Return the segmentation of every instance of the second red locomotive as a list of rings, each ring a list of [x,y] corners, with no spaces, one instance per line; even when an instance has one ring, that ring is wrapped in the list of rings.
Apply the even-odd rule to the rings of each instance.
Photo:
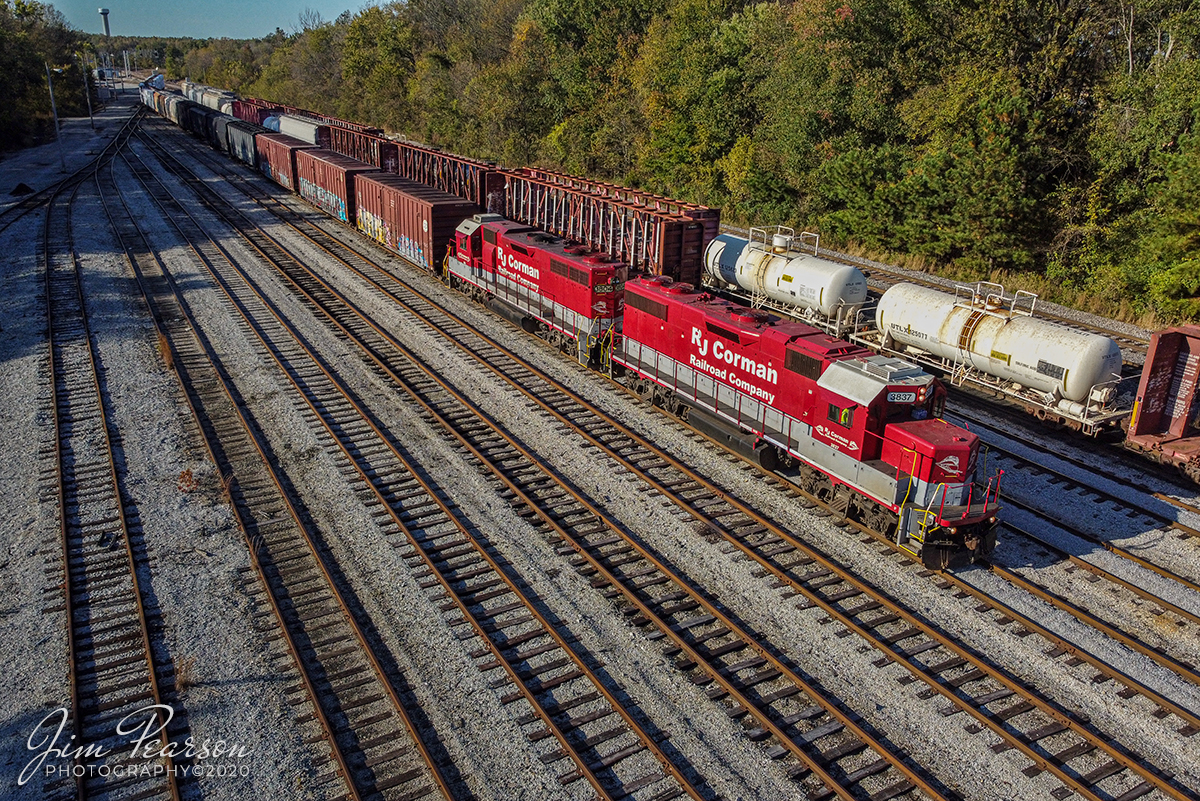
[[[598,369],[605,363],[605,345],[620,328],[627,266],[613,262],[607,254],[591,252],[555,236],[493,214],[475,215],[459,224],[445,267],[449,282],[480,300],[493,300],[492,307],[528,331],[545,338],[565,352],[572,353],[582,362]]]

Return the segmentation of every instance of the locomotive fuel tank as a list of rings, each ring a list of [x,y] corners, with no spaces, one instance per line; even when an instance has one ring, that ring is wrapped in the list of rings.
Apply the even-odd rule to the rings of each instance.
[[[761,229],[751,229],[750,240],[726,234],[717,236],[708,246],[705,253],[705,271],[711,279],[739,287],[746,292],[764,295],[774,302],[817,312],[827,317],[844,316],[857,310],[867,298],[867,284],[865,276],[856,267],[831,261],[800,249],[800,244],[789,228],[779,228],[774,233]]]
[[[889,288],[880,299],[876,314],[876,324],[887,339],[1052,396],[1052,401],[1084,404],[1108,399],[1093,396],[1093,387],[1113,381],[1121,372],[1122,356],[1118,344],[1101,335],[1073,330],[1053,322],[1032,316],[1032,305],[1025,312],[1006,302],[1002,293],[978,291],[958,296],[902,282]]]

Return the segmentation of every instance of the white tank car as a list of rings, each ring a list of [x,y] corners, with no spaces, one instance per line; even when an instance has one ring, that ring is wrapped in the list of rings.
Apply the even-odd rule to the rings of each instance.
[[[801,243],[790,228],[778,228],[774,233],[752,227],[749,240],[727,234],[719,235],[708,246],[705,253],[705,269],[708,276],[718,282],[739,287],[749,293],[764,296],[775,303],[816,312],[826,316],[848,319],[867,298],[867,279],[856,267],[827,260],[815,255],[816,245],[808,252],[799,250]],[[800,240],[811,236],[815,243],[815,234],[802,234]]]
[[[1032,315],[1034,296],[1019,292],[1018,304],[1006,303],[1000,286],[986,284],[958,296],[902,282],[887,289],[877,305],[876,322],[887,343],[888,339],[1047,394],[1047,402],[1068,406],[1062,400],[1078,404],[1109,401],[1112,389],[1092,390],[1119,377],[1122,365],[1121,349],[1113,340],[1098,334],[1080,332]],[[1020,300],[1028,300],[1027,308],[1022,311]]]

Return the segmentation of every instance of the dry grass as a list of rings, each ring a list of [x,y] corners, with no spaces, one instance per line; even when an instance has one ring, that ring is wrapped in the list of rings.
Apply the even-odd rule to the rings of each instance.
[[[184,470],[179,474],[177,486],[181,493],[189,493],[195,491],[200,486],[194,475],[192,470],[189,468]]]
[[[168,370],[173,369],[173,353],[171,349],[169,339],[160,331],[157,338],[159,351]]]
[[[196,685],[195,668],[195,657],[187,657],[180,660],[177,664],[175,675],[175,687],[177,692],[182,692]]]

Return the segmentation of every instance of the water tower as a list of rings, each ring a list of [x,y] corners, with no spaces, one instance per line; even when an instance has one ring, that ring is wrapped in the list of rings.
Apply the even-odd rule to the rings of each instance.
[[[98,9],[98,13],[102,16],[103,20],[104,33],[106,37],[110,37],[109,14],[109,9],[105,8]]]

